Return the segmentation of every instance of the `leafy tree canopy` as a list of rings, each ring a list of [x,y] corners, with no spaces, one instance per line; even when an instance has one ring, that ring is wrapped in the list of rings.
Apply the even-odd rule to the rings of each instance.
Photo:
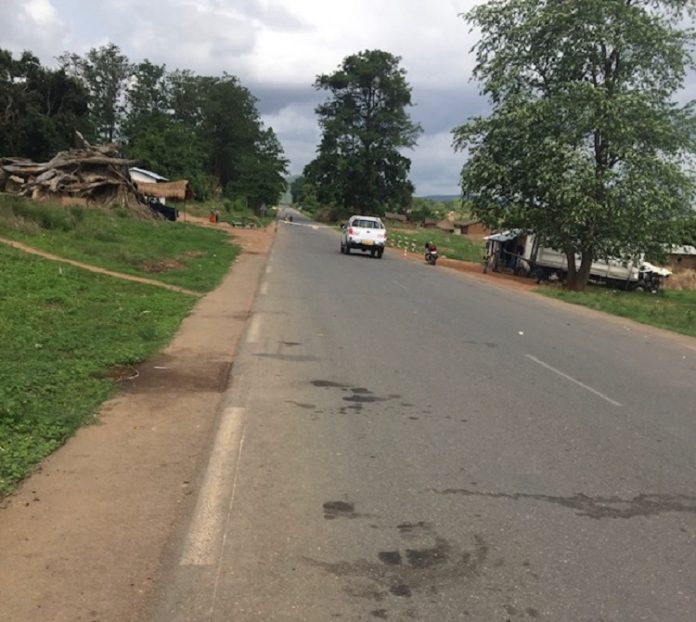
[[[693,151],[694,119],[691,106],[679,107],[672,102],[691,64],[692,31],[680,27],[689,0],[494,0],[470,10],[465,18],[483,34],[476,47],[477,63],[475,74],[494,107],[489,117],[476,117],[454,130],[456,148],[467,150],[469,157],[461,172],[462,193],[477,197],[472,211],[490,225],[528,228],[542,235],[548,243],[564,251],[568,258],[569,288],[584,289],[593,258],[611,256],[633,257],[640,252],[654,252],[677,237],[692,203],[694,185],[687,161]],[[582,258],[576,267],[576,254]]]
[[[411,103],[411,89],[406,80],[406,72],[399,65],[401,59],[381,50],[369,50],[346,57],[335,72],[318,76],[315,82],[315,89],[329,91],[329,99],[316,108],[322,133],[317,157],[305,168],[304,175],[316,189],[320,201],[367,213],[382,213],[386,207],[408,206],[414,187],[408,179],[410,160],[402,155],[402,150],[414,147],[422,129],[411,121],[406,109]]]
[[[63,68],[84,85],[91,121],[95,131],[92,136],[98,140],[117,140],[127,155],[139,160],[141,164],[168,177],[190,179],[197,197],[206,198],[214,191],[224,189],[231,198],[239,198],[254,206],[275,203],[285,189],[284,174],[287,166],[282,147],[272,130],[265,128],[259,117],[254,96],[236,77],[228,74],[216,77],[199,75],[187,70],[168,71],[166,66],[153,64],[148,59],[133,65],[114,43],[90,50],[84,57],[66,52],[59,59]]]
[[[0,49],[0,155],[28,157],[37,160],[47,160],[58,151],[68,148],[73,144],[75,128],[86,133],[89,129],[86,93],[81,85],[61,70],[55,71],[44,68],[33,54],[25,51],[19,59],[14,59],[10,52]]]

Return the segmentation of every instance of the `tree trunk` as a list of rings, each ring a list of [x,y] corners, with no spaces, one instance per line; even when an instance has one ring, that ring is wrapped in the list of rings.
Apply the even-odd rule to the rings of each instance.
[[[593,259],[593,253],[591,250],[581,251],[581,259],[580,266],[576,269],[575,255],[572,256],[572,261],[569,253],[565,253],[568,259],[568,272],[567,289],[580,292],[585,291],[589,278],[591,266]]]
[[[575,251],[565,251],[567,262],[567,270],[566,287],[571,290],[576,290],[577,275],[576,264]]]

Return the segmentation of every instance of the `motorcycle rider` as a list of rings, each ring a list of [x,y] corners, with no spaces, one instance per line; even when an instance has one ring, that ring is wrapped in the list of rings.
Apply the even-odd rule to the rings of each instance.
[[[426,261],[428,261],[432,252],[437,252],[437,248],[431,241],[427,241],[425,244],[425,257]]]

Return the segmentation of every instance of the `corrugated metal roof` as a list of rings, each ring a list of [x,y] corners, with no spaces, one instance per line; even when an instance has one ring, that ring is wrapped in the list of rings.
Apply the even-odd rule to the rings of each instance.
[[[150,177],[158,181],[168,181],[168,178],[162,176],[152,171],[145,169],[137,167],[129,167],[129,171],[137,172]]]

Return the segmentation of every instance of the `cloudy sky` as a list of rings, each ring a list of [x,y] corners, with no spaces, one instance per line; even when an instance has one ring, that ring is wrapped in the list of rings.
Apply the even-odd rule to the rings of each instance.
[[[327,96],[311,87],[318,74],[334,71],[346,56],[367,49],[381,49],[399,56],[413,90],[412,116],[425,130],[416,148],[408,154],[412,161],[412,178],[418,195],[457,194],[458,175],[464,156],[451,150],[451,130],[471,116],[486,111],[487,103],[478,93],[478,85],[470,80],[473,61],[471,50],[477,36],[460,16],[480,0],[215,0],[0,0],[0,46],[17,53],[29,48],[48,66],[63,51],[82,53],[112,41],[135,63],[146,58],[171,69],[190,69],[204,75],[234,74],[257,96],[262,117],[276,131],[291,162],[291,173],[298,174],[314,156],[319,137],[314,107]],[[681,100],[696,97],[696,76],[692,75]]]
[[[134,62],[147,58],[171,69],[191,69],[201,74],[216,75],[226,71],[237,76],[259,98],[259,109],[266,123],[275,129],[291,162],[291,173],[296,174],[313,158],[319,135],[313,108],[326,97],[311,87],[317,75],[335,70],[345,56],[367,49],[381,49],[399,56],[413,90],[412,116],[425,130],[417,148],[409,154],[417,194],[458,194],[457,179],[464,155],[452,152],[451,129],[487,107],[470,78],[473,61],[470,51],[475,37],[459,14],[473,6],[477,0],[351,0],[340,2],[321,0],[0,0],[0,46],[17,53],[29,48],[48,66],[65,50],[80,53],[112,41]]]

